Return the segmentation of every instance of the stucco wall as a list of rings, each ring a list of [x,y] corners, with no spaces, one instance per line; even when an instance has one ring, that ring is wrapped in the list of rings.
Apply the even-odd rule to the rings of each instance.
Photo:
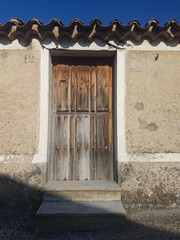
[[[35,213],[42,201],[43,190],[46,180],[46,164],[32,164],[32,155],[12,155],[10,156],[5,156],[4,160],[0,162],[0,211],[10,211],[12,210],[21,213],[25,211],[30,211],[31,213]]]
[[[180,206],[179,163],[175,162],[179,158],[173,155],[171,160],[171,152],[180,153],[180,113],[178,105],[180,101],[180,63],[179,59],[180,55],[179,51],[159,51],[159,45],[157,51],[143,50],[124,51],[120,50],[121,56],[118,61],[117,78],[117,100],[120,112],[117,124],[121,118],[123,123],[119,125],[118,140],[119,166],[118,168],[119,182],[122,188],[122,201],[127,207],[140,206]],[[1,207],[19,206],[23,205],[25,208],[33,206],[37,207],[40,203],[42,199],[42,189],[46,181],[46,162],[40,163],[46,152],[47,143],[43,133],[48,131],[47,124],[44,124],[44,120],[48,121],[48,111],[43,112],[48,105],[48,92],[49,76],[47,70],[49,66],[48,57],[48,51],[44,56],[41,51],[41,67],[43,66],[41,74],[41,94],[44,93],[45,99],[43,98],[41,109],[43,113],[41,117],[42,139],[45,140],[42,145],[43,153],[38,153],[39,129],[40,69],[40,47],[37,42],[37,50],[30,47],[27,49],[0,50],[0,163],[0,189],[1,193],[0,202]],[[167,163],[161,162],[150,162],[149,156],[158,155],[152,153],[164,153],[171,162]],[[39,154],[39,163],[31,164],[35,153]],[[124,111],[125,106],[125,127],[126,133],[124,136]],[[124,72],[124,54],[126,55],[125,64],[125,77]],[[122,151],[121,147],[122,143],[127,146]],[[137,155],[142,162],[132,162],[137,160]],[[124,87],[126,96],[124,105]],[[151,161],[157,161],[156,157],[151,159]],[[125,86],[121,87],[125,78]],[[123,151],[128,153],[126,158],[126,154],[122,155]],[[17,48],[21,47],[17,42]],[[134,154],[134,158],[128,157]],[[118,98],[120,94],[123,98]],[[12,45],[6,45],[13,48]],[[121,62],[121,69],[119,66]]]
[[[126,136],[126,151],[131,154],[146,153],[169,153],[173,152],[180,153],[180,71],[180,52],[176,51],[128,51],[126,54],[126,89],[125,112]]]
[[[0,52],[0,190],[1,194],[0,199],[0,211],[14,209],[20,212],[29,210],[35,212],[42,200],[42,189],[46,181],[46,164],[32,164],[34,154],[38,152],[40,119],[40,50],[33,49],[33,44],[31,44],[26,48],[20,50],[21,46],[17,43],[14,49],[1,49]],[[12,47],[13,43],[7,47]]]
[[[39,87],[40,79],[40,52],[36,50],[0,50],[0,155],[21,154],[33,154],[37,152],[38,148],[39,120],[39,97],[40,85]]]
[[[140,207],[154,207],[152,208],[170,207],[174,208],[180,206],[180,164],[176,162],[169,163],[151,162],[128,162],[126,163],[121,163],[119,166],[119,180],[121,187],[122,202],[127,208]]]

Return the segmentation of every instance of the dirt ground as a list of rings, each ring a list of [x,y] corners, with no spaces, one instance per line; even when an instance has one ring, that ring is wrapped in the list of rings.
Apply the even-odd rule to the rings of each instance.
[[[161,239],[165,240],[167,239],[171,240],[178,239],[180,240],[180,209],[163,209],[159,210],[155,209],[139,209],[137,210],[131,210],[127,211],[127,224],[125,228],[116,230],[108,229],[101,230],[88,232],[74,232],[44,234],[35,232],[35,216],[26,215],[24,216],[20,216],[10,213],[1,213],[0,218],[0,240],[19,240],[23,239],[28,240],[44,240],[48,239],[52,240],[66,239],[79,240],[83,239],[102,240],[104,239],[109,240],[129,240],[153,239],[157,240]]]

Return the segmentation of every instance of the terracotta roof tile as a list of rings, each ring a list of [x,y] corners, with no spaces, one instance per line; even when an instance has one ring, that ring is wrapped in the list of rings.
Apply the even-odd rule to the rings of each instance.
[[[166,41],[172,41],[176,39],[180,40],[180,26],[176,20],[172,19],[163,25],[165,26],[160,26],[158,20],[154,19],[149,20],[145,25],[145,27],[141,27],[140,23],[137,19],[132,20],[126,25],[124,25],[117,19],[112,20],[107,26],[103,26],[99,19],[92,19],[88,25],[84,25],[84,23],[78,19],[74,19],[66,26],[57,18],[52,19],[48,24],[44,24],[38,19],[34,18],[25,23],[21,19],[17,18],[13,18],[4,24],[0,24],[0,37],[5,36],[12,41],[16,39],[21,37],[27,40],[34,38],[36,38],[42,41],[47,37],[51,37],[57,40],[59,40],[64,37],[69,37],[73,42],[79,37],[85,37],[89,41],[96,37],[100,37],[104,41],[106,41],[113,37],[117,37],[119,40],[124,41],[128,39],[133,39],[138,42],[144,39],[149,39],[150,41],[154,41],[158,39]]]

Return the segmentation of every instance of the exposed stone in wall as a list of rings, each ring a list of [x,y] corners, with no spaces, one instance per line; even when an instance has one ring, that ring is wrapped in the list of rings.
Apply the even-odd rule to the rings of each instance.
[[[12,155],[10,156],[6,156],[4,161],[0,161],[0,167],[1,171],[0,176],[0,211],[7,211],[16,210],[19,212],[31,211],[31,213],[35,213],[40,204],[42,200],[42,191],[45,184],[46,178],[46,168],[45,164],[38,164],[34,165],[31,163],[33,156],[23,156]]]
[[[180,52],[170,51],[129,51],[126,55],[126,97],[125,106],[126,128],[126,148],[128,153],[168,153],[173,152],[180,153],[180,74]]]
[[[38,145],[39,121],[39,113],[40,69],[40,52],[36,50],[0,50],[0,120],[0,154],[32,154],[36,153],[38,149]]]
[[[122,192],[121,191],[122,197],[122,201],[124,205],[128,208],[139,207],[152,207],[156,208],[165,207],[175,207],[180,206],[180,163],[164,163],[166,162],[158,163],[147,163],[149,162],[143,163],[144,162],[137,163],[133,163],[121,163],[119,167],[119,181],[121,186]]]

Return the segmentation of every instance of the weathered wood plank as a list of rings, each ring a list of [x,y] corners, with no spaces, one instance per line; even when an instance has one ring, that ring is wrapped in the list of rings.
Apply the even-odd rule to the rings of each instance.
[[[89,93],[90,75],[90,67],[88,66],[77,66],[77,73],[76,90],[76,103],[77,111],[89,111]]]
[[[113,95],[112,88],[112,68],[113,67],[109,66],[109,72],[108,70],[109,76],[109,84],[108,82],[109,86],[108,84],[109,88],[108,86],[109,92],[109,113],[112,113],[112,99],[113,101],[112,93]],[[112,115],[111,118],[112,120]]]
[[[75,89],[76,85],[76,68],[75,66],[71,66],[71,95],[70,93],[71,97],[71,111],[74,112],[76,108],[76,93]]]
[[[56,136],[56,179],[59,180],[68,180],[68,172],[69,158],[70,152],[69,154],[70,148],[70,135],[69,137],[70,131],[70,116],[61,114],[63,115],[57,115],[56,128],[57,129]]]
[[[113,126],[112,109],[113,93],[112,90],[113,92],[112,88],[113,90],[112,82],[112,68],[113,67],[109,66],[109,162],[110,170],[110,174],[109,178],[112,179],[113,179]]]
[[[96,111],[96,67],[94,66],[92,66],[91,71],[91,111],[94,112]]]
[[[49,140],[50,153],[48,161],[48,179],[51,180],[55,180],[55,144],[55,134],[56,128],[55,130],[56,125],[55,123],[56,119],[54,114],[52,114],[51,117],[51,127],[50,131],[51,137],[50,142]],[[56,91],[57,89],[57,66],[53,66],[52,69],[52,74],[51,91],[51,95],[52,99],[51,106],[52,112],[56,111],[57,95]]]
[[[68,179],[71,180],[75,180],[75,161],[74,163],[75,159],[75,116],[71,115],[70,118],[70,152],[69,167],[69,172],[68,176],[69,175]]]
[[[62,105],[61,100],[61,87],[60,83],[62,83],[58,80],[61,80],[62,76],[61,77],[62,73],[62,67],[61,65],[57,65],[57,80],[56,95],[56,102],[57,100],[56,105],[56,111],[59,110],[57,111],[61,111],[62,107],[61,109],[61,103]]]
[[[57,110],[60,111],[68,111],[69,107],[68,105],[69,101],[68,100],[69,96],[68,91],[68,87],[70,79],[70,69],[68,65],[58,65],[57,70],[58,82],[57,95],[58,93],[57,102]]]
[[[57,66],[53,66],[52,69],[52,81],[51,85],[52,101],[52,105],[51,105],[53,113],[55,110],[56,112],[57,106],[56,107],[57,102]]]
[[[55,139],[56,123],[55,124],[56,119],[54,113],[52,116],[51,123],[51,134],[52,138],[51,136],[50,147],[50,158],[48,164],[48,179],[51,180],[55,180],[55,171],[56,173],[55,167],[56,163],[55,154]]]
[[[76,127],[75,133],[76,143],[75,141],[76,149],[76,157],[75,155],[76,161],[76,180],[89,180],[90,178],[90,130],[90,116],[88,115],[80,115],[76,117],[75,129]]]
[[[97,180],[106,180],[110,179],[110,171],[111,167],[110,164],[111,162],[109,158],[111,157],[109,154],[109,115],[107,114],[98,114],[97,119],[97,167],[96,172]]]
[[[109,169],[110,167],[109,172],[110,170],[109,175],[109,179],[113,179],[113,130],[112,117],[112,113],[109,113]]]
[[[97,66],[97,84],[96,88],[97,94],[97,111],[101,111],[108,112],[109,108],[109,66]]]
[[[91,150],[90,167],[90,176],[91,180],[95,180],[96,178],[96,115],[92,116],[91,115],[90,122],[91,125],[90,125],[91,145]]]

